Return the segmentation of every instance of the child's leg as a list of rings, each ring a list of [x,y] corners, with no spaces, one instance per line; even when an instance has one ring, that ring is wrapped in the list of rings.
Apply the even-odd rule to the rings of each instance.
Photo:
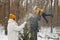
[[[46,22],[47,24],[48,22],[48,21],[44,15],[43,17]]]
[[[49,14],[43,13],[43,16],[52,16],[52,14]]]

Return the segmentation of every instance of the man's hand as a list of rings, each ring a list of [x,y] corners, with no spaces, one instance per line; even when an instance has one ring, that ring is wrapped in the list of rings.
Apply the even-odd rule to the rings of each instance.
[[[28,23],[26,22],[25,20],[24,24]]]

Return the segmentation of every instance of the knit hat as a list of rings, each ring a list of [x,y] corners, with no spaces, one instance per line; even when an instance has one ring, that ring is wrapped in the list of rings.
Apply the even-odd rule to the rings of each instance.
[[[9,18],[10,19],[15,19],[17,17],[12,13],[10,13]]]

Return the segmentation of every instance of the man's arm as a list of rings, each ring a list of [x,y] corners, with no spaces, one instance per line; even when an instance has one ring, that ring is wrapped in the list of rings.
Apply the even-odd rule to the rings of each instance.
[[[21,31],[25,26],[26,22],[24,22],[24,23],[20,25],[21,26],[15,25],[15,27],[13,29],[16,31]]]

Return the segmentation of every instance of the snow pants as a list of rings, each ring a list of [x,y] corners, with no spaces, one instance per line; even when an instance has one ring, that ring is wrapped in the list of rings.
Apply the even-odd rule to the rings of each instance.
[[[52,14],[49,14],[43,13],[42,16],[46,22],[47,23],[48,23],[48,19],[47,21],[46,16],[52,16]]]

